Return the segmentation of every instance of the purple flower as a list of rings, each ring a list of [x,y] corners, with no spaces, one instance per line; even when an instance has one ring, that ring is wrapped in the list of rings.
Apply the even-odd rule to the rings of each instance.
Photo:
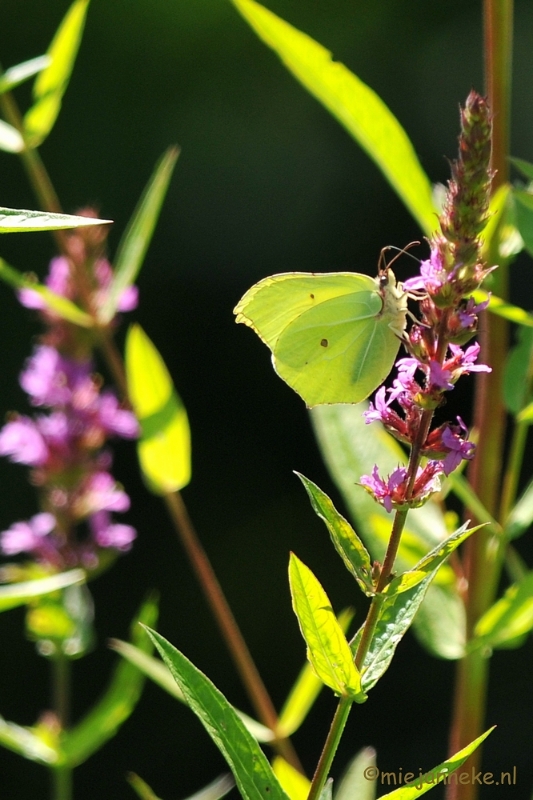
[[[26,522],[23,521],[14,523],[8,530],[3,531],[0,535],[0,548],[5,555],[13,555],[23,552],[35,552],[40,550],[43,546],[43,539],[55,528],[55,519],[53,515],[49,513],[44,512],[36,515]]]
[[[101,511],[92,515],[89,519],[89,524],[94,538],[97,544],[101,547],[111,547],[123,551],[129,550],[137,534],[134,528],[129,525],[116,523],[112,523],[109,513],[105,511]]]
[[[119,488],[114,478],[108,472],[99,472],[92,475],[87,484],[82,503],[85,513],[90,514],[103,510],[120,512],[128,510],[130,506],[130,500],[127,494],[123,490]]]
[[[476,324],[477,320],[477,315],[482,311],[486,309],[489,303],[490,295],[488,299],[476,305],[473,297],[469,298],[465,307],[458,310],[458,315],[461,323],[465,329],[470,328]]]
[[[435,360],[431,360],[429,364],[429,377],[430,385],[441,390],[446,390],[450,391],[454,388],[454,384],[451,382],[452,374],[451,370],[445,367]]]
[[[374,498],[379,503],[390,513],[392,510],[397,488],[402,484],[405,479],[407,472],[406,468],[402,467],[398,467],[385,481],[380,477],[377,465],[375,465],[371,475],[363,475],[359,482]]]
[[[120,408],[117,398],[112,392],[103,392],[99,397],[98,419],[105,431],[109,433],[114,433],[124,438],[136,438],[139,434],[139,426],[136,417],[131,411]]]
[[[441,438],[443,446],[449,450],[443,461],[442,468],[445,475],[447,476],[458,467],[462,460],[471,460],[475,452],[475,445],[466,439],[464,435],[469,433],[461,418],[457,416],[458,425],[449,424],[444,427]]]
[[[454,358],[453,359],[455,363],[454,367],[457,372],[457,377],[462,374],[467,374],[473,372],[492,372],[491,368],[487,365],[475,363],[479,354],[480,346],[478,342],[476,342],[464,351],[459,345],[450,344],[449,346]]]
[[[48,457],[49,453],[46,443],[40,431],[34,421],[26,416],[20,416],[5,425],[0,432],[0,455],[9,456],[13,462],[25,464],[31,466],[39,466],[45,463]]]
[[[403,282],[403,287],[407,292],[418,291],[426,292],[430,295],[435,295],[441,290],[444,285],[451,283],[454,279],[457,268],[451,271],[447,271],[443,265],[442,256],[437,248],[433,248],[430,254],[430,258],[420,263],[420,275]]]

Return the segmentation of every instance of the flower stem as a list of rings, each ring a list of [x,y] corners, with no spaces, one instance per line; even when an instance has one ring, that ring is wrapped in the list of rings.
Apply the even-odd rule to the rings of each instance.
[[[318,800],[328,777],[331,766],[341,737],[344,730],[353,701],[349,698],[341,698],[331,724],[329,732],[313,778],[309,794],[307,800]]]
[[[58,651],[52,660],[52,686],[53,706],[60,730],[64,730],[68,727],[70,712],[71,662],[62,651]],[[52,784],[52,800],[72,800],[72,768],[66,764],[51,770]]]

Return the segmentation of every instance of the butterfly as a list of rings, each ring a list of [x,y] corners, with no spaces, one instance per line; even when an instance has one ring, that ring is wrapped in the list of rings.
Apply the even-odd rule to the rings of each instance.
[[[375,279],[365,274],[345,272],[321,273],[282,273],[261,280],[247,291],[234,309],[237,322],[250,326],[270,349],[274,368],[278,375],[302,397],[309,408],[321,404],[356,403],[368,397],[384,380],[390,372],[397,354],[406,326],[408,294],[396,279],[389,265],[384,267]]]

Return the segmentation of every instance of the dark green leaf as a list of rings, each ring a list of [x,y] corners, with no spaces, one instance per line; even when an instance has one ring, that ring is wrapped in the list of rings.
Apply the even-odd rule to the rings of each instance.
[[[531,387],[533,370],[533,329],[521,326],[517,331],[518,342],[510,351],[506,361],[502,385],[504,402],[508,410],[515,416],[519,414],[532,399]]]
[[[64,734],[62,742],[65,761],[71,768],[82,763],[95,752],[108,740],[114,736],[125,720],[129,717],[139,700],[144,682],[144,674],[132,664],[120,659],[110,683],[104,695],[80,722]],[[149,598],[142,606],[131,627],[132,642],[146,652],[151,652],[152,646],[138,623],[154,624],[157,617],[157,606],[154,598]]]
[[[519,232],[524,242],[525,247],[531,256],[533,253],[533,195],[521,189],[514,189],[513,194],[515,202],[515,221]]]
[[[106,299],[99,313],[100,322],[107,324],[115,315],[118,303],[124,290],[135,282],[141,268],[147,250],[151,241],[179,152],[178,148],[170,147],[158,162],[120,242],[115,260],[113,281]]]
[[[257,742],[246,729],[231,705],[206,676],[199,670],[179,651],[158,633],[147,628],[147,631],[186,698],[191,709],[196,714],[223,755],[232,771],[243,800],[290,800],[279,783]]]
[[[300,473],[296,473],[302,482],[308,494],[314,511],[325,523],[335,547],[346,567],[356,580],[364,593],[368,596],[372,596],[374,591],[371,572],[372,568],[369,553],[347,520],[338,513],[329,497],[315,484]]]
[[[518,158],[514,157],[509,159],[510,161],[524,176],[530,180],[533,180],[533,165],[525,160]]]

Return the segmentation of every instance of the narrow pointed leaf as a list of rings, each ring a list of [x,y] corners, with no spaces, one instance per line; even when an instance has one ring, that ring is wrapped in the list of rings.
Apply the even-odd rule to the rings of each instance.
[[[84,570],[76,569],[48,577],[8,585],[0,587],[0,611],[4,611],[24,604],[33,599],[40,596],[51,593],[72,585],[84,582],[86,578]]]
[[[369,554],[364,545],[346,519],[337,512],[331,500],[318,486],[301,474],[296,473],[302,482],[308,494],[314,511],[325,523],[335,547],[346,567],[356,580],[362,591],[368,596],[375,594],[372,582],[372,568]]]
[[[125,360],[129,397],[141,428],[141,435],[138,445],[139,462],[148,486],[155,494],[164,494],[182,489],[191,479],[191,455],[190,430],[186,410],[174,387],[169,373],[158,351],[139,325],[132,325],[127,334]]]
[[[114,317],[121,295],[126,288],[134,283],[142,266],[145,255],[151,241],[179,152],[178,148],[170,147],[158,162],[120,242],[115,260],[113,281],[106,300],[101,309],[99,316],[102,323],[106,324]]]
[[[474,633],[478,644],[490,647],[505,647],[513,644],[514,640],[533,630],[533,570],[525,575],[523,579],[511,585],[500,599],[483,615],[476,625]]]
[[[21,135],[17,129],[0,119],[0,149],[6,152],[17,153],[21,152],[24,148],[24,141]]]
[[[461,501],[476,517],[480,522],[487,525],[491,531],[498,535],[502,534],[502,528],[485,507],[474,490],[469,482],[462,473],[456,470],[449,475],[446,479],[446,484],[450,485],[453,492]]]
[[[140,697],[144,683],[144,674],[132,664],[120,659],[110,683],[100,700],[77,725],[63,734],[62,745],[65,763],[72,767],[81,764],[115,735],[120,727],[132,713]],[[152,649],[151,641],[147,638],[138,623],[156,624],[157,616],[157,606],[154,598],[149,598],[142,606],[131,626],[131,641],[138,647],[149,653]]]
[[[341,63],[333,61],[331,53],[318,43],[253,0],[233,0],[234,4],[262,40],[277,53],[284,64],[311,94],[315,96],[348,131],[375,162],[425,233],[430,234],[437,226],[437,218],[432,196],[431,186],[406,133],[396,118],[377,94]]]
[[[311,784],[309,780],[292,766],[285,759],[280,756],[276,756],[273,761],[272,768],[282,787],[291,800],[307,800]]]
[[[289,737],[299,728],[306,717],[324,685],[309,662],[307,662],[302,669],[283,706],[278,719],[278,732],[280,736]],[[338,615],[338,622],[341,629],[345,635],[354,615],[353,609],[345,609]]]
[[[112,220],[104,220],[80,216],[31,210],[0,207],[0,233],[35,232],[39,231],[56,230],[90,226],[96,225],[109,224]]]
[[[203,673],[199,670],[179,651],[158,633],[148,628],[148,633],[186,698],[188,705],[205,727],[208,733],[223,755],[232,771],[243,800],[265,800],[265,796],[272,800],[290,800],[279,783],[271,767],[256,741],[246,729],[233,708],[222,694]]]
[[[60,110],[63,96],[68,85],[82,36],[89,0],[75,0],[62,21],[47,52],[51,63],[38,75],[33,88],[34,104],[25,115],[24,124],[26,139],[31,147],[35,148],[45,139],[52,129]]]
[[[448,777],[462,766],[469,757],[480,745],[495,728],[492,727],[465,747],[456,753],[448,759],[421,776],[415,778],[412,783],[401,787],[381,797],[380,800],[414,800],[433,788],[440,783],[447,785],[453,783],[452,779]]]
[[[483,289],[474,291],[472,295],[477,304],[489,300],[488,310],[492,313],[517,324],[529,327],[533,327],[533,315],[529,313],[522,308],[505,301],[495,295],[491,295]]]
[[[531,402],[532,398],[533,350],[533,329],[521,326],[517,331],[518,342],[510,351],[505,366],[504,374],[502,383],[503,397],[507,410],[516,416]]]
[[[530,527],[533,522],[533,479],[528,485],[513,508],[505,524],[505,536],[510,540],[519,537]]]
[[[530,180],[533,180],[533,164],[523,159],[515,157],[509,159],[512,165],[516,167],[524,176]]]
[[[223,797],[235,786],[235,782],[230,774],[226,773],[217,778],[205,787],[187,798],[186,800],[218,800]]]
[[[128,782],[137,795],[142,800],[161,800],[153,791],[147,783],[135,773],[129,773],[126,777]]]
[[[52,59],[47,55],[41,55],[9,68],[0,75],[0,94],[10,91],[29,78],[37,74],[50,65]]]
[[[376,794],[376,778],[364,777],[367,775],[378,774],[376,770],[376,751],[370,747],[366,747],[359,752],[352,760],[338,783],[335,798],[335,800],[375,800]],[[368,772],[366,770],[370,768]]]
[[[110,648],[117,652],[134,665],[159,686],[181,702],[185,702],[184,696],[169,670],[163,662],[131,644],[120,640],[112,639],[109,643]],[[275,734],[268,728],[239,710],[235,710],[250,733],[260,742],[272,742],[275,738]]]
[[[293,607],[298,620],[303,637],[307,645],[307,656],[319,678],[337,694],[346,697],[351,697],[357,702],[363,702],[366,698],[361,689],[361,677],[353,661],[351,650],[335,616],[328,597],[313,573],[295,555],[291,554],[289,568],[289,578]]]
[[[403,592],[414,587],[430,574],[435,573],[454,550],[483,525],[479,525],[468,529],[469,522],[467,522],[421,559],[413,568],[394,578],[384,590],[383,594],[390,596]]]
[[[0,745],[20,755],[29,760],[49,766],[57,765],[61,758],[59,751],[46,742],[30,728],[21,726],[7,721],[0,717]]]

